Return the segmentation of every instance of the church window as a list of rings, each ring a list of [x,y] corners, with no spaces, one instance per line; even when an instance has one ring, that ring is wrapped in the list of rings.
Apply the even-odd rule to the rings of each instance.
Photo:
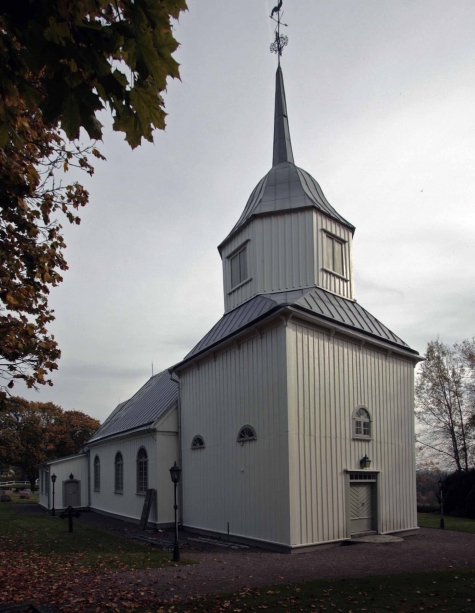
[[[247,260],[247,247],[245,247],[230,258],[231,276],[231,289],[239,285],[248,279]]]
[[[115,493],[123,493],[123,476],[124,466],[123,457],[121,453],[117,452],[115,459],[115,490],[114,488]]]
[[[148,456],[145,448],[143,447],[139,449],[137,456],[137,493],[141,494],[146,492],[148,488]]]
[[[325,239],[326,252],[325,253],[325,268],[339,275],[343,276],[345,275],[344,256],[344,244],[345,243],[330,235],[326,234]]]
[[[100,460],[99,456],[96,455],[94,461],[94,491],[100,491]]]
[[[198,435],[193,438],[191,446],[191,449],[201,449],[205,448],[205,443],[203,437],[199,435]]]
[[[354,438],[371,438],[371,418],[369,412],[363,407],[359,407],[354,411],[353,421],[354,425],[353,430],[353,434]]]
[[[237,442],[243,443],[243,442],[255,440],[257,439],[256,433],[255,429],[251,426],[247,424],[241,428],[238,435]]]

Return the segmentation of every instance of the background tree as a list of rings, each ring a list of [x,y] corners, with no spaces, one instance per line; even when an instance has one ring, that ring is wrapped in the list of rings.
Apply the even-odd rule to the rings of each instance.
[[[143,138],[152,142],[153,128],[165,128],[165,113],[162,95],[168,77],[179,77],[178,65],[172,56],[178,45],[173,35],[171,21],[187,8],[184,0],[36,0],[4,0],[0,6],[0,399],[4,400],[15,379],[22,379],[30,387],[53,382],[47,377],[56,367],[60,352],[54,337],[48,334],[47,325],[55,318],[48,304],[49,289],[62,281],[61,272],[68,268],[62,252],[65,246],[56,214],[63,212],[70,223],[80,223],[75,211],[88,202],[88,194],[79,183],[64,186],[57,178],[58,171],[66,171],[71,164],[93,174],[90,155],[102,157],[94,145],[82,149],[73,143],[79,137],[81,126],[92,140],[102,138],[102,127],[96,114],[106,107],[112,113],[114,130],[122,131],[131,147],[137,147]]]
[[[33,492],[38,474],[37,465],[47,460],[54,459],[59,456],[77,453],[85,443],[99,427],[99,422],[85,414],[78,411],[65,411],[60,407],[52,403],[30,402],[20,397],[10,397],[5,400],[4,409],[0,414],[0,455],[2,463],[20,467],[27,476]]]
[[[465,340],[462,344],[446,345],[439,340],[428,342],[426,361],[422,363],[416,380],[415,393],[416,416],[419,422],[418,443],[435,453],[445,466],[454,468],[458,471],[466,471],[475,465],[475,430],[473,426],[475,411],[475,396],[474,392],[475,374],[475,339]]]

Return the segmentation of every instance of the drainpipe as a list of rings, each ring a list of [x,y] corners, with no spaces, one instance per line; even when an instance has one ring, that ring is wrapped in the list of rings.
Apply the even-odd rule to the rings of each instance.
[[[91,504],[91,500],[90,473],[91,475],[90,466],[90,450],[88,447],[87,452],[87,467],[88,471],[87,482],[87,491],[88,509],[90,508]]]
[[[169,369],[171,380],[178,384],[178,402],[177,400],[178,408],[178,462],[179,466],[183,469],[182,458],[182,446],[181,431],[182,433],[181,424],[181,394],[180,381],[178,377],[175,380],[173,377],[174,373],[173,369]],[[179,503],[179,523],[183,525],[183,485],[184,473],[182,469],[181,477],[180,481],[178,485]]]

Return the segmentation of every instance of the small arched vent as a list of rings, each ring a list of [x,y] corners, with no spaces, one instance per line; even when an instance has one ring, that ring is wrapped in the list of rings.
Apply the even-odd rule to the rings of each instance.
[[[237,439],[237,442],[243,442],[255,440],[257,439],[256,431],[255,430],[252,426],[247,424],[240,429]]]
[[[203,438],[201,435],[197,435],[192,439],[191,449],[201,449],[205,448],[205,443]]]

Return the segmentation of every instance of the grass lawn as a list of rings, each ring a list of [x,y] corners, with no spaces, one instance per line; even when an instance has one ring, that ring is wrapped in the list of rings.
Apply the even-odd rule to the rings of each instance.
[[[68,520],[44,515],[16,514],[12,503],[0,503],[0,603],[35,601],[59,605],[63,611],[118,611],[117,602],[126,603],[128,609],[136,608],[136,595],[130,591],[121,591],[120,586],[111,586],[105,574],[114,571],[154,568],[177,564],[172,562],[170,553],[93,528],[79,522],[74,522],[74,533],[68,533]]]
[[[82,572],[137,568],[155,568],[170,564],[170,554],[146,544],[142,544],[95,529],[79,522],[74,522],[74,533],[68,533],[68,520],[57,517],[15,514],[13,503],[0,503],[0,552],[19,552],[24,556],[35,558],[47,556],[49,570],[56,573],[55,565],[63,566],[67,564],[69,569],[74,568]],[[31,500],[21,502],[29,503]]]
[[[195,600],[183,605],[163,608],[166,612],[225,611],[240,613],[250,611],[270,610],[283,613],[292,611],[350,613],[366,612],[371,613],[413,613],[421,611],[432,611],[454,613],[473,613],[475,609],[475,569],[468,570],[432,572],[428,573],[382,576],[330,581],[313,581],[308,583],[272,586]]]
[[[450,530],[474,533],[475,535],[475,520],[463,518],[444,516],[445,529]],[[426,528],[439,528],[440,524],[440,515],[428,513],[418,513],[418,526]]]

